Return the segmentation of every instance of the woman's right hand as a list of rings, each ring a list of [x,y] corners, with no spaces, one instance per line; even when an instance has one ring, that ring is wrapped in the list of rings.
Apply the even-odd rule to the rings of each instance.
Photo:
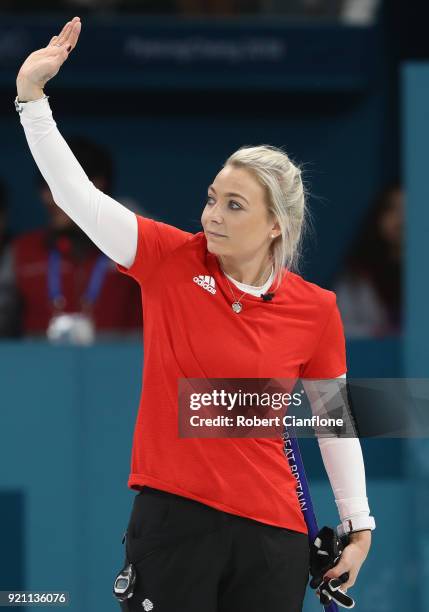
[[[66,23],[59,35],[53,36],[47,46],[34,52],[29,55],[22,65],[17,76],[17,91],[19,100],[28,101],[43,96],[43,88],[47,82],[57,74],[60,68],[76,45],[81,31],[81,23],[79,17],[74,17],[72,21]]]

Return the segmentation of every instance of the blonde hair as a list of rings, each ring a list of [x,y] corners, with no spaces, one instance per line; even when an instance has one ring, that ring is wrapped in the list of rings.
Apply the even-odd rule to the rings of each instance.
[[[279,286],[287,269],[297,272],[301,256],[301,243],[307,219],[306,194],[301,174],[301,168],[294,164],[286,153],[281,149],[271,145],[262,145],[258,146],[243,146],[227,158],[223,167],[230,166],[247,169],[265,189],[267,209],[279,223],[281,234],[274,239],[271,245],[271,250],[274,267],[275,288]]]

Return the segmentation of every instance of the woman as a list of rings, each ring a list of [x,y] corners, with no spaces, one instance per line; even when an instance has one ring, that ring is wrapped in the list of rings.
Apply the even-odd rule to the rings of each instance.
[[[346,258],[344,273],[340,276],[335,285],[338,303],[342,313],[346,335],[350,337],[380,337],[400,334],[402,326],[402,248],[404,195],[401,185],[397,182],[388,186],[378,194],[362,225],[361,229]]]
[[[177,390],[178,378],[333,378],[346,373],[343,333],[334,294],[306,281],[290,270],[296,263],[304,213],[304,193],[300,172],[282,151],[269,146],[245,148],[234,153],[212,182],[202,217],[203,231],[194,235],[171,226],[135,215],[91,184],[56,127],[43,86],[55,75],[78,41],[81,25],[77,16],[46,47],[31,54],[20,69],[17,79],[18,96],[15,101],[33,157],[50,187],[56,202],[125,273],[139,281],[144,299],[144,332],[145,358],[143,390],[135,431],[129,487],[141,491],[135,498],[126,538],[127,559],[137,570],[132,598],[120,605],[129,610],[205,610],[209,612],[301,610],[308,576],[309,552],[307,530],[297,498],[296,485],[282,451],[281,439],[224,439],[178,438]],[[339,563],[325,574],[331,578],[350,572],[345,590],[352,585],[369,550],[373,519],[369,517],[363,461],[358,439],[324,439],[319,442],[343,525],[353,531]]]

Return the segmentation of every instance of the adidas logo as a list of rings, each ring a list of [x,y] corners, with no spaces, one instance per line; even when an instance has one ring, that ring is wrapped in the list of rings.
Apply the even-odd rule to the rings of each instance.
[[[193,279],[194,282],[212,294],[216,294],[215,281],[213,277],[209,276],[199,275],[200,276],[195,276]]]
[[[154,606],[152,602],[148,599],[147,598],[142,602],[142,606],[145,611],[148,611],[153,610]]]

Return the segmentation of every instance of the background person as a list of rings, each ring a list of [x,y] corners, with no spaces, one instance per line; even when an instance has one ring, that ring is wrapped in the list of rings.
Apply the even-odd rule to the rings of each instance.
[[[344,270],[337,280],[334,286],[347,337],[380,337],[400,334],[402,330],[402,260],[403,238],[404,194],[399,182],[385,188],[379,193],[346,257]]]
[[[82,313],[90,318],[94,325],[97,339],[108,338],[138,333],[141,328],[141,300],[138,286],[118,273],[114,264],[105,257],[98,248],[61,208],[56,205],[48,185],[42,176],[38,174],[37,185],[40,198],[46,210],[48,222],[46,227],[27,232],[15,239],[12,250],[12,255],[15,283],[21,303],[21,333],[25,336],[45,336],[53,317],[71,313]],[[76,136],[70,139],[70,148],[85,169],[94,185],[108,194],[112,192],[114,175],[113,162],[108,152],[102,147],[86,138]]]

